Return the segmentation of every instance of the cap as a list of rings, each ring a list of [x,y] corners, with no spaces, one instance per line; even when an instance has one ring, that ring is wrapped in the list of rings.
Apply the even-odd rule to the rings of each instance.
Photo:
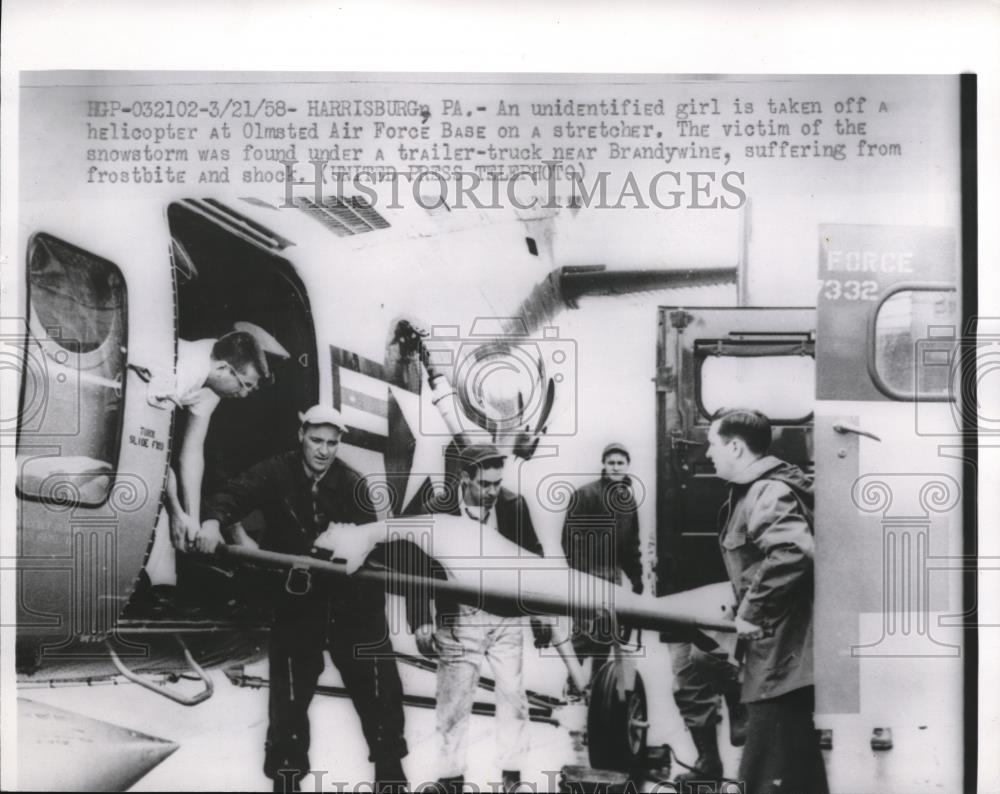
[[[625,455],[630,461],[631,457],[629,451],[625,445],[619,442],[610,442],[604,449],[601,456],[602,462],[607,455],[613,452],[618,452]]]
[[[462,450],[460,456],[460,462],[463,469],[475,465],[479,465],[491,460],[504,460],[507,456],[499,451],[493,444],[482,443],[470,445]]]
[[[331,425],[337,428],[342,432],[347,432],[347,427],[340,412],[336,409],[330,406],[316,404],[303,413],[299,413],[300,424],[303,425]]]

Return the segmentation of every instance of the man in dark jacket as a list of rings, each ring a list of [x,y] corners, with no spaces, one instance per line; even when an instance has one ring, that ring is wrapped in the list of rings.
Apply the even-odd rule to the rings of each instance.
[[[406,753],[401,682],[389,638],[383,585],[373,583],[313,577],[310,583],[288,581],[275,595],[275,616],[269,642],[269,723],[265,748],[264,773],[274,780],[274,791],[297,790],[301,778],[309,772],[310,729],[307,711],[324,664],[322,651],[329,650],[362,723],[380,790],[394,783],[401,792],[407,788],[400,760]],[[317,537],[331,523],[362,524],[377,520],[369,490],[357,472],[335,458],[341,437],[346,428],[338,410],[317,404],[300,416],[299,449],[261,462],[211,496],[205,508],[208,518],[196,540],[197,549],[210,554],[224,539],[237,544],[257,546],[237,522],[256,509],[262,512],[266,528],[259,545],[267,550],[293,554],[309,554]]]
[[[738,637],[746,642],[742,699],[748,706],[748,734],[739,772],[747,794],[826,794],[828,783],[813,724],[814,695],[812,629],[814,539],[812,530],[813,496],[811,479],[796,467],[766,454],[772,439],[769,419],[758,411],[735,409],[717,413],[708,431],[708,455],[719,477],[730,483],[727,500],[720,512],[720,547],[737,602],[735,621]]]
[[[629,451],[622,443],[614,442],[605,447],[602,454],[602,472],[600,478],[580,487],[572,496],[562,532],[562,547],[571,568],[599,577],[616,585],[621,584],[623,572],[627,576],[635,593],[642,593],[643,587],[638,518],[632,481],[628,474],[631,460]],[[595,676],[607,658],[615,638],[609,624],[610,616],[602,615],[594,619],[576,620],[574,624],[573,645],[579,659],[592,658],[591,679]]]

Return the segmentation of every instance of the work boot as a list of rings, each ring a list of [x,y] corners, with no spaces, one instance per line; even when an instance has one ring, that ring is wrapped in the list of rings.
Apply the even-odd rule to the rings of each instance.
[[[273,786],[272,791],[276,794],[287,794],[290,792],[301,792],[301,772],[290,770],[280,770],[273,779]]]
[[[502,775],[503,792],[506,794],[515,791],[516,787],[520,784],[521,780],[519,771],[503,770]]]
[[[409,790],[406,776],[399,759],[375,761],[375,794],[406,794]]]
[[[735,689],[728,689],[723,696],[726,703],[729,721],[729,739],[732,746],[741,747],[745,745],[747,738],[748,711],[746,705],[741,702],[739,685]]]
[[[464,788],[464,774],[459,776],[438,778],[436,791],[444,792],[444,794],[463,794]]]
[[[692,770],[676,776],[675,781],[679,791],[684,791],[682,784],[700,782],[717,782],[721,781],[723,773],[722,761],[719,754],[716,725],[689,728],[698,753],[698,757]]]

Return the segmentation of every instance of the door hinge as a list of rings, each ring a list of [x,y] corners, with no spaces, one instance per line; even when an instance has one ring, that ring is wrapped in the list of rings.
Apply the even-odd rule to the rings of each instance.
[[[693,315],[682,309],[670,311],[669,319],[672,327],[676,329],[682,330],[687,327],[693,319]]]
[[[659,366],[656,375],[654,378],[655,386],[657,393],[672,391],[676,388],[676,377],[673,368],[668,366]]]
[[[671,432],[671,441],[672,445],[682,451],[686,451],[689,449],[698,448],[706,446],[705,442],[691,440],[683,437],[681,431],[679,430]]]

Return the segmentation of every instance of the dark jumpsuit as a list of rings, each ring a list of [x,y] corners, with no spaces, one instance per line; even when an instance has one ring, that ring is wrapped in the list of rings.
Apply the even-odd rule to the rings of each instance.
[[[275,613],[269,644],[270,679],[269,716],[264,765],[265,774],[272,779],[306,775],[311,768],[309,758],[310,732],[308,709],[324,665],[322,653],[328,649],[360,718],[372,762],[397,761],[408,753],[404,736],[403,694],[385,613],[385,590],[382,584],[313,575],[309,592],[298,596],[285,590],[285,576],[280,577],[274,593]],[[331,522],[363,524],[377,519],[366,483],[355,470],[337,460],[316,484],[307,476],[299,452],[292,452],[263,461],[232,480],[207,500],[205,514],[226,526],[259,509],[263,514],[266,529],[260,542],[262,549],[293,554],[309,554],[316,536]]]
[[[575,491],[565,518],[562,534],[562,547],[570,567],[617,585],[621,584],[623,571],[636,594],[643,590],[638,518],[631,477],[617,483],[603,474],[599,479],[586,484]],[[591,679],[593,680],[610,655],[614,643],[625,638],[615,637],[609,615],[581,616],[574,620],[573,647],[581,663],[588,657],[592,658]],[[597,593],[584,593],[584,602],[593,600]]]

